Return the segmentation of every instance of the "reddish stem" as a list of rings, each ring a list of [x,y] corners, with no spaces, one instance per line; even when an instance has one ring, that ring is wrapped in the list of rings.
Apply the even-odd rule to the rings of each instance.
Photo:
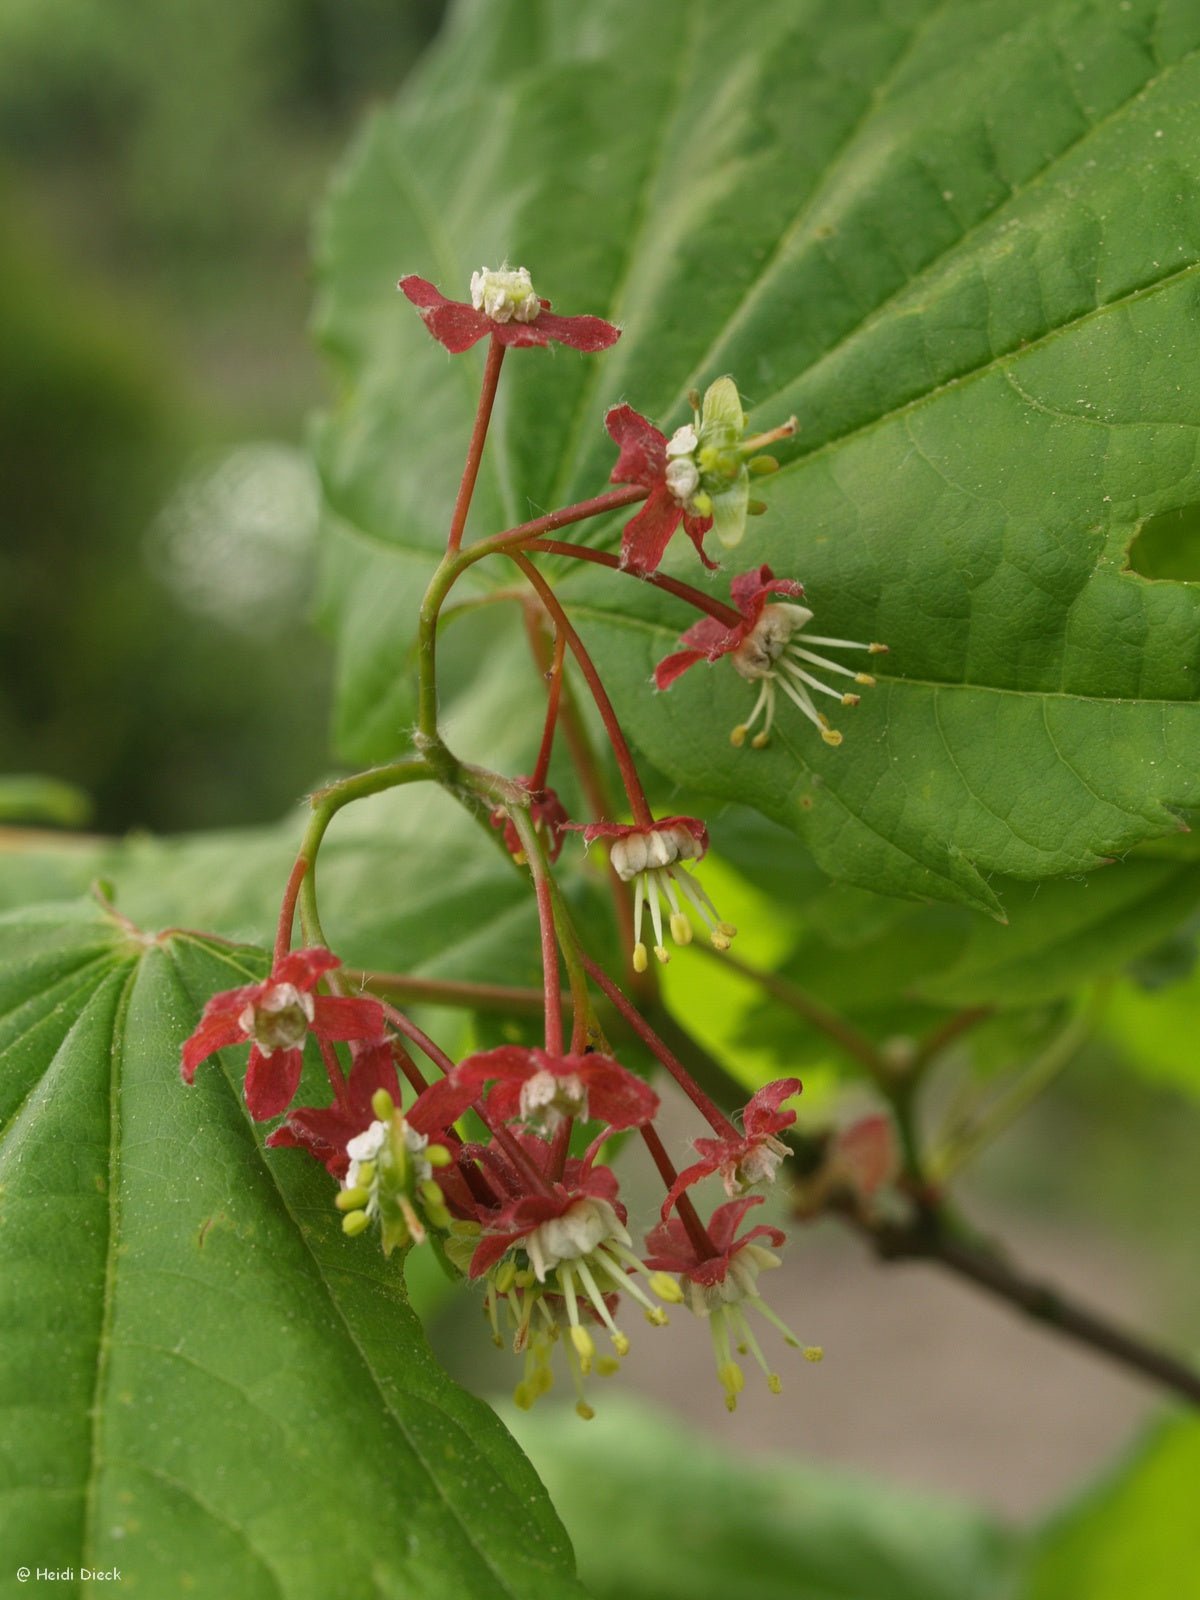
[[[717,1134],[723,1138],[739,1138],[737,1131],[729,1120],[695,1082],[682,1064],[613,981],[581,948],[579,952],[580,961],[591,978],[599,986],[656,1058],[676,1080]]]
[[[690,585],[665,574],[637,572],[621,566],[619,556],[609,552],[552,539],[536,539],[528,542],[523,548],[600,564],[668,592],[730,627],[740,626],[746,620],[739,611]]]
[[[547,1165],[547,1170],[555,1182],[561,1182],[565,1172],[565,1165],[569,1152],[571,1135],[574,1119],[566,1116],[560,1124],[554,1136]]]
[[[459,550],[471,501],[479,472],[483,451],[506,347],[493,336],[490,340],[478,408],[468,448],[465,466],[454,508],[447,543],[447,554],[454,554]]]
[[[678,1197],[675,1208],[701,1262],[715,1257],[718,1253],[689,1197],[684,1193]],[[677,1171],[652,1124],[645,1124],[640,1130],[645,1144],[669,1192],[678,1177]]]
[[[632,486],[613,490],[570,505],[504,531],[472,548],[472,555],[478,548],[480,555],[507,551],[510,547],[520,545],[563,527],[617,510],[646,498],[649,491],[642,487]]]
[[[565,640],[561,632],[556,632],[552,661],[546,672],[549,682],[547,708],[541,744],[530,783],[532,789],[537,792],[545,787],[553,744],[561,697]]]
[[[653,825],[653,818],[630,751],[610,700],[591,659],[550,586],[533,564],[524,555],[509,550],[510,556],[534,588],[553,619],[559,633],[570,647],[587,682],[608,733],[636,825],[649,828]]]
[[[391,1045],[393,1060],[398,1064],[405,1079],[418,1095],[428,1087],[428,1082],[408,1052],[398,1041],[392,1040]]]
[[[274,960],[277,964],[290,951],[296,905],[302,880],[309,868],[309,860],[301,854],[295,861],[286,884],[277,927],[274,951]]]
[[[550,886],[543,868],[533,872],[539,920],[541,949],[543,968],[545,1048],[550,1055],[562,1055],[563,1044],[558,953]]]
[[[386,1002],[381,1002],[386,1019],[401,1033],[417,1045],[433,1064],[446,1075],[453,1074],[455,1062],[421,1029],[404,1014]]]
[[[475,1103],[472,1107],[516,1168],[520,1171],[539,1193],[550,1193],[550,1187],[516,1140],[502,1126],[492,1124],[480,1103]],[[383,1001],[384,1014],[397,1030],[414,1042],[445,1075],[453,1074],[455,1065],[454,1061],[410,1019],[390,1005]]]
[[[345,1076],[332,1044],[320,1038],[319,1045],[335,1100],[340,1105],[345,1105],[347,1090]]]
[[[564,680],[562,698],[562,727],[570,756],[592,816],[605,817],[610,813],[611,803],[606,782],[569,685]],[[621,936],[622,948],[627,951],[627,974],[634,975],[630,960],[634,944],[632,901],[609,858],[607,868],[615,915]],[[523,613],[531,650],[540,669],[547,672],[550,661],[546,646],[543,609],[533,597],[523,590]],[[555,634],[555,648],[565,643],[560,632]],[[580,1020],[577,1016],[574,1027],[579,1030]]]

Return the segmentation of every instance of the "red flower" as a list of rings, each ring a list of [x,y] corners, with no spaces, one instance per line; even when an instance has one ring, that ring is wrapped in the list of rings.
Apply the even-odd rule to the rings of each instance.
[[[784,1101],[801,1092],[802,1085],[800,1079],[790,1078],[768,1084],[755,1093],[745,1108],[742,1137],[730,1136],[720,1139],[699,1138],[693,1142],[702,1159],[679,1174],[662,1205],[662,1216],[666,1218],[685,1190],[714,1173],[720,1172],[727,1195],[734,1198],[756,1184],[773,1181],[777,1167],[787,1153],[787,1147],[774,1136],[795,1122],[797,1113],[780,1109]]]
[[[534,1048],[504,1046],[465,1058],[451,1074],[421,1093],[413,1112],[426,1125],[447,1129],[479,1096],[487,1082],[494,1084],[487,1101],[488,1115],[499,1122],[517,1118],[553,1129],[566,1116],[595,1119],[618,1131],[650,1123],[659,1108],[659,1098],[648,1085],[610,1057],[599,1053],[556,1055]]]
[[[659,663],[655,670],[655,680],[659,690],[665,690],[684,672],[703,659],[713,662],[743,646],[758,623],[771,596],[776,595],[797,599],[804,597],[803,585],[793,580],[775,578],[770,566],[764,566],[735,576],[730,585],[732,598],[743,619],[739,624],[728,628],[714,617],[705,616],[681,636],[689,648],[672,654]]]
[[[780,1248],[786,1237],[778,1228],[764,1224],[756,1225],[738,1239],[737,1230],[749,1208],[763,1203],[763,1196],[747,1196],[721,1205],[713,1213],[705,1229],[714,1247],[714,1254],[701,1256],[680,1218],[674,1217],[658,1225],[646,1235],[647,1265],[654,1269],[676,1273],[702,1289],[720,1287],[731,1270],[737,1275],[736,1256],[757,1238],[766,1238],[772,1248]],[[751,1276],[751,1284],[761,1262]]]
[[[430,282],[412,274],[399,279],[398,287],[417,308],[429,332],[452,353],[462,353],[488,334],[505,346],[544,346],[553,341],[586,353],[600,352],[614,344],[621,334],[619,328],[596,316],[566,317],[550,313],[550,302],[534,295],[526,269],[483,270],[472,277],[472,304],[449,301]]]
[[[314,988],[324,973],[341,964],[327,949],[315,948],[290,953],[277,960],[267,981],[218,994],[207,1002],[199,1025],[183,1046],[181,1070],[185,1082],[192,1083],[198,1064],[217,1051],[246,1040],[252,1041],[245,1082],[246,1104],[255,1120],[265,1120],[285,1112],[295,1093],[302,1070],[303,1046],[309,1031],[324,1042],[352,1040],[380,1041],[384,1036],[384,1016],[379,1002],[366,998],[317,995]]]
[[[376,1118],[371,1099],[379,1089],[384,1089],[398,1105],[401,1097],[391,1046],[384,1042],[353,1049],[353,1060],[343,1099],[328,1107],[296,1107],[266,1140],[267,1146],[301,1148],[325,1165],[332,1176],[341,1180],[345,1175],[351,1162],[345,1146],[369,1127]]]
[[[654,952],[660,963],[670,958],[663,942],[663,905],[667,912],[667,925],[677,945],[690,944],[693,930],[683,907],[688,904],[709,930],[710,940],[716,949],[727,950],[737,929],[724,922],[698,880],[682,865],[686,861],[701,859],[708,850],[707,828],[697,818],[674,816],[647,825],[600,823],[567,826],[582,832],[586,845],[601,837],[611,838],[610,861],[623,882],[635,882],[633,966],[638,973],[647,970],[648,956],[641,934],[644,910],[648,906],[655,939]]]
[[[561,1244],[561,1257],[570,1260],[585,1256],[619,1229],[618,1241],[628,1245],[628,1235],[624,1233],[625,1210],[618,1200],[619,1183],[608,1167],[593,1167],[581,1161],[568,1160],[562,1181],[548,1185],[548,1192],[532,1193],[523,1190],[487,1218],[483,1235],[470,1260],[469,1277],[480,1278],[514,1246],[523,1245],[540,1282],[553,1262],[548,1262],[546,1252]],[[564,1223],[564,1237],[556,1240],[554,1230],[537,1238],[538,1230],[557,1221]],[[550,1152],[544,1141],[522,1140],[528,1154],[538,1145]]]
[[[791,602],[804,593],[800,583],[775,579],[768,565],[735,577],[730,590],[743,620],[731,628],[708,616],[692,626],[682,637],[689,648],[670,655],[657,665],[654,678],[659,689],[665,689],[701,658],[713,662],[728,654],[738,675],[760,687],[750,716],[731,731],[730,738],[735,747],[741,747],[760,714],[765,712],[764,725],[750,742],[757,749],[768,744],[776,707],[776,690],[782,692],[818,730],[824,742],[836,748],[844,737],[815,706],[813,690],[845,706],[858,706],[859,694],[837,690],[814,674],[812,668],[870,687],[877,681],[869,674],[855,671],[809,648],[814,645],[836,650],[863,650],[871,654],[886,653],[887,645],[805,634],[804,630],[813,617],[811,609]],[[780,595],[790,597],[780,602],[771,597]]]
[[[553,863],[558,859],[564,843],[563,832],[568,823],[568,814],[555,790],[549,787],[531,791],[530,814],[533,827],[543,833],[548,860]],[[500,805],[492,813],[490,819],[492,827],[503,827],[504,843],[514,858],[523,863],[524,853],[520,838],[506,808]],[[524,788],[529,788],[529,780],[523,776],[515,780]]]
[[[634,484],[649,490],[647,501],[625,527],[620,552],[620,566],[636,573],[653,573],[660,565],[671,537],[681,522],[706,568],[715,569],[717,564],[704,555],[703,538],[712,526],[712,517],[687,510],[688,495],[677,496],[669,480],[668,441],[665,435],[625,403],[607,412],[605,426],[620,450],[609,480],[613,482]]]

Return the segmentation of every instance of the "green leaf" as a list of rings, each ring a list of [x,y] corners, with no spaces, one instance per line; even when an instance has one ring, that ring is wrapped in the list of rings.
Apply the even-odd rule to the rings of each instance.
[[[758,1600],[977,1600],[996,1596],[1010,1556],[1008,1540],[995,1525],[966,1510],[791,1462],[751,1462],[631,1401],[613,1397],[585,1431],[569,1412],[515,1415],[510,1423],[538,1468],[572,1536],[582,1577],[597,1600],[717,1600],[750,1593]]]
[[[1162,1594],[1174,1600],[1197,1600],[1200,1595],[1200,1527],[1194,1513],[1194,1487],[1200,1467],[1200,1424],[1183,1419],[1156,1429],[1115,1473],[1044,1531],[1033,1547],[1028,1578],[1019,1593],[1025,1600],[1149,1600]]]
[[[1195,1097],[1200,1096],[1200,1059],[1196,1047],[1196,1020],[1200,1010],[1200,972],[1194,972],[1182,981],[1150,992],[1128,979],[1115,986],[1100,1020],[1101,1035],[1119,1049],[1122,1060],[1140,1076],[1154,1083],[1179,1089]]]
[[[0,1542],[12,1560],[111,1568],[150,1596],[217,1592],[240,1596],[441,1595],[579,1596],[564,1535],[527,1463],[488,1409],[455,1387],[434,1363],[404,1295],[399,1264],[341,1236],[326,1174],[297,1151],[264,1152],[240,1100],[241,1061],[205,1064],[190,1090],[178,1079],[179,1048],[209,994],[256,977],[260,961],[183,936],[140,938],[90,909],[55,909],[0,918],[0,1317],[7,1355],[0,1376]]]
[[[66,827],[82,827],[89,819],[92,808],[89,796],[76,786],[42,775],[13,775],[0,777],[0,823],[25,822],[51,823]]]
[[[846,742],[830,750],[789,706],[768,751],[732,750],[726,733],[749,712],[749,688],[722,662],[654,696],[647,678],[692,618],[681,602],[609,573],[570,574],[562,591],[637,744],[675,782],[756,807],[804,839],[824,869],[849,884],[1000,909],[992,875],[1028,881],[1083,871],[1177,825],[1172,810],[1198,799],[1200,589],[1126,571],[1126,550],[1144,520],[1200,504],[1193,412],[1200,353],[1194,334],[1200,261],[1200,15],[1179,0],[1099,7],[1079,1],[813,0],[767,0],[748,18],[716,0],[615,1],[532,14],[513,0],[463,4],[427,71],[367,126],[334,192],[321,230],[321,333],[343,380],[342,401],[320,429],[317,447],[337,526],[327,557],[327,615],[341,637],[341,734],[348,750],[377,757],[396,748],[420,565],[443,541],[478,386],[479,359],[446,357],[391,287],[401,271],[420,271],[457,296],[480,262],[522,261],[559,310],[603,312],[623,323],[623,340],[602,359],[532,350],[510,356],[471,526],[479,534],[602,488],[613,460],[602,413],[624,398],[669,430],[685,419],[684,394],[730,370],[753,399],[750,428],[801,420],[738,556],[803,579],[820,634],[888,641],[878,687],[839,716]],[[704,583],[689,549],[672,566]]]

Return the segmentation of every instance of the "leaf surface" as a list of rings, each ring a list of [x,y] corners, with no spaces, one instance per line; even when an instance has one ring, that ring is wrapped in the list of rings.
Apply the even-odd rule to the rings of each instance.
[[[832,750],[787,706],[767,751],[731,750],[726,732],[748,714],[750,689],[722,662],[654,696],[647,679],[692,617],[679,601],[594,568],[563,580],[563,593],[637,744],[675,782],[756,807],[802,837],[827,873],[879,890],[1001,908],[991,875],[1031,881],[1085,870],[1177,825],[1173,810],[1198,800],[1200,589],[1126,571],[1126,551],[1144,520],[1200,503],[1194,412],[1200,248],[1200,18],[1189,4],[945,0],[765,2],[752,26],[717,0],[527,7],[466,4],[422,78],[368,125],[338,184],[322,227],[320,328],[343,381],[343,398],[319,431],[318,450],[336,525],[327,551],[327,615],[341,638],[341,731],[347,750],[376,758],[395,750],[412,683],[406,664],[421,566],[443,542],[478,383],[478,360],[446,357],[391,287],[401,271],[420,271],[458,295],[481,262],[523,261],[558,310],[601,312],[623,323],[623,340],[602,359],[533,350],[510,355],[471,528],[481,534],[602,488],[613,459],[602,414],[623,398],[669,430],[685,420],[685,390],[735,372],[757,430],[796,412],[802,428],[730,568],[767,563],[804,581],[821,634],[888,641],[878,687],[838,717],[846,742]],[[672,567],[704,583],[689,550]]]
[[[434,1362],[404,1294],[399,1264],[342,1237],[327,1175],[296,1151],[264,1152],[241,1104],[238,1052],[203,1066],[191,1090],[178,1079],[179,1048],[208,994],[258,976],[261,963],[182,935],[163,940],[135,938],[89,908],[76,916],[58,909],[0,918],[0,1261],[0,1318],[7,1356],[0,1377],[0,1523],[4,1550],[30,1564],[119,1569],[146,1594],[225,1593],[242,1597],[406,1596],[445,1593],[484,1597],[578,1596],[567,1542],[529,1466],[489,1410],[454,1386]]]

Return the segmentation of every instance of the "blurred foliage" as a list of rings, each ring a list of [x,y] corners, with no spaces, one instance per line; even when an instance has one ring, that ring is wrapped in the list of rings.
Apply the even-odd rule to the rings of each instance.
[[[91,794],[97,826],[112,831],[139,824],[165,830],[271,818],[313,782],[327,761],[327,650],[306,623],[312,563],[311,512],[279,525],[295,498],[304,417],[321,396],[320,372],[306,344],[308,217],[366,95],[394,88],[438,23],[442,0],[267,0],[249,7],[222,0],[188,0],[162,8],[74,0],[9,0],[0,13],[0,487],[5,533],[0,551],[0,748],[5,771],[45,773]],[[206,559],[225,586],[199,594],[191,576]],[[277,504],[274,522],[260,513],[267,488]],[[278,494],[291,457],[290,501]],[[237,449],[262,440],[257,457]]]

